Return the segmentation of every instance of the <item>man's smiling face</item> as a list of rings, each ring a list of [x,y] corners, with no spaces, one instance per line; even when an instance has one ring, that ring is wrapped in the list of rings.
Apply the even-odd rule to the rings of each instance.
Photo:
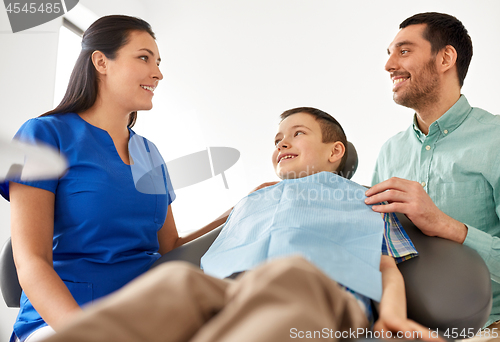
[[[416,110],[437,100],[440,81],[436,64],[436,56],[431,50],[431,43],[422,36],[427,24],[420,24],[416,25],[411,25],[399,31],[394,40],[390,45],[388,49],[389,58],[385,66],[393,82],[393,98],[396,103]]]

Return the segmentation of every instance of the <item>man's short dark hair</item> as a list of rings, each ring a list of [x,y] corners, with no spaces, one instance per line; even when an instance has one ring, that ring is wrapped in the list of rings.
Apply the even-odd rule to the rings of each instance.
[[[401,23],[399,27],[401,29],[411,25],[422,24],[426,24],[426,28],[422,36],[431,43],[432,52],[435,54],[448,45],[453,46],[457,52],[457,71],[460,87],[462,87],[468,70],[473,53],[472,42],[468,33],[462,22],[455,17],[447,14],[432,12],[427,12],[414,15],[408,18]]]
[[[322,143],[329,143],[339,141],[343,143],[345,147],[345,152],[342,158],[337,170],[338,172],[342,171],[345,165],[347,158],[348,154],[347,149],[347,139],[344,131],[341,125],[337,120],[327,113],[321,110],[315,108],[309,107],[300,107],[291,109],[284,112],[280,115],[281,121],[294,114],[301,113],[305,113],[313,116],[319,124],[321,129],[322,139]]]

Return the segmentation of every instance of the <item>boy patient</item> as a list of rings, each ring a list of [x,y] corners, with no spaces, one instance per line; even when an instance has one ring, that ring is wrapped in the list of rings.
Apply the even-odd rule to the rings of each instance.
[[[89,307],[71,323],[47,341],[283,341],[299,338],[331,339],[360,338],[372,329],[380,333],[374,337],[399,337],[429,339],[428,329],[407,318],[404,282],[396,264],[418,254],[394,215],[381,216],[364,203],[364,188],[338,175],[345,165],[347,140],[341,125],[328,114],[315,108],[303,107],[289,110],[282,114],[276,137],[272,161],[276,173],[283,181],[254,191],[236,205],[220,234],[201,261],[204,272],[185,262],[170,262],[163,264],[101,301]],[[374,325],[371,301],[379,302],[378,318]]]

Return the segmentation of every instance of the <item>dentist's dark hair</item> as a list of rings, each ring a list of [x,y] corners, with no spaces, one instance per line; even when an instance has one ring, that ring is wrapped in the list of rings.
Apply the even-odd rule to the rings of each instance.
[[[448,45],[453,46],[457,52],[457,59],[456,64],[459,84],[462,88],[473,54],[472,40],[462,22],[455,17],[447,14],[432,12],[427,12],[414,15],[404,20],[399,26],[400,30],[410,25],[425,24],[426,26],[422,36],[431,43],[431,49],[432,53],[436,54]]]
[[[83,36],[81,45],[82,49],[72,72],[65,95],[58,106],[54,109],[41,116],[59,113],[63,114],[73,112],[77,113],[82,112],[92,107],[96,101],[99,88],[97,74],[97,72],[92,62],[92,55],[94,51],[100,51],[109,59],[114,60],[119,49],[128,43],[129,34],[133,31],[141,31],[149,33],[155,39],[156,39],[151,27],[147,22],[139,18],[121,15],[112,15],[102,17],[95,21],[85,32]],[[130,112],[128,127],[133,127],[137,118],[137,112]]]

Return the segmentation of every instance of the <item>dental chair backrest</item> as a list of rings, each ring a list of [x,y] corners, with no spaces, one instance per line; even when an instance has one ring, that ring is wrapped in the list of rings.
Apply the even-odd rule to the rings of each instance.
[[[405,281],[408,317],[432,329],[438,329],[442,332],[449,328],[456,328],[460,331],[471,328],[476,331],[483,326],[487,319],[491,310],[492,301],[490,275],[488,270],[482,258],[473,250],[463,245],[439,238],[426,236],[409,220],[403,214],[397,214],[403,226],[410,237],[419,253],[418,257],[404,262],[398,265]],[[5,302],[10,307],[19,307],[21,292],[13,259],[10,238],[3,247],[0,253],[0,285]],[[199,267],[201,258],[219,234],[222,226],[197,239],[177,248],[161,257],[152,267],[168,261],[180,260],[189,262]],[[348,146],[348,157],[345,167],[339,174],[350,179],[356,171],[358,163],[357,153],[353,145],[349,141]]]
[[[20,299],[22,290],[19,284],[17,273],[14,262],[13,257],[11,242],[10,237],[5,243],[2,248],[0,252],[0,288],[5,302],[8,307],[20,307]]]
[[[439,329],[443,334],[448,329],[456,328],[460,332],[465,331],[469,333],[469,328],[476,332],[486,323],[492,307],[492,295],[490,273],[484,261],[475,250],[461,244],[441,238],[426,236],[403,214],[397,213],[397,216],[419,253],[418,257],[403,262],[397,265],[404,278],[406,292],[408,317],[432,329]]]

